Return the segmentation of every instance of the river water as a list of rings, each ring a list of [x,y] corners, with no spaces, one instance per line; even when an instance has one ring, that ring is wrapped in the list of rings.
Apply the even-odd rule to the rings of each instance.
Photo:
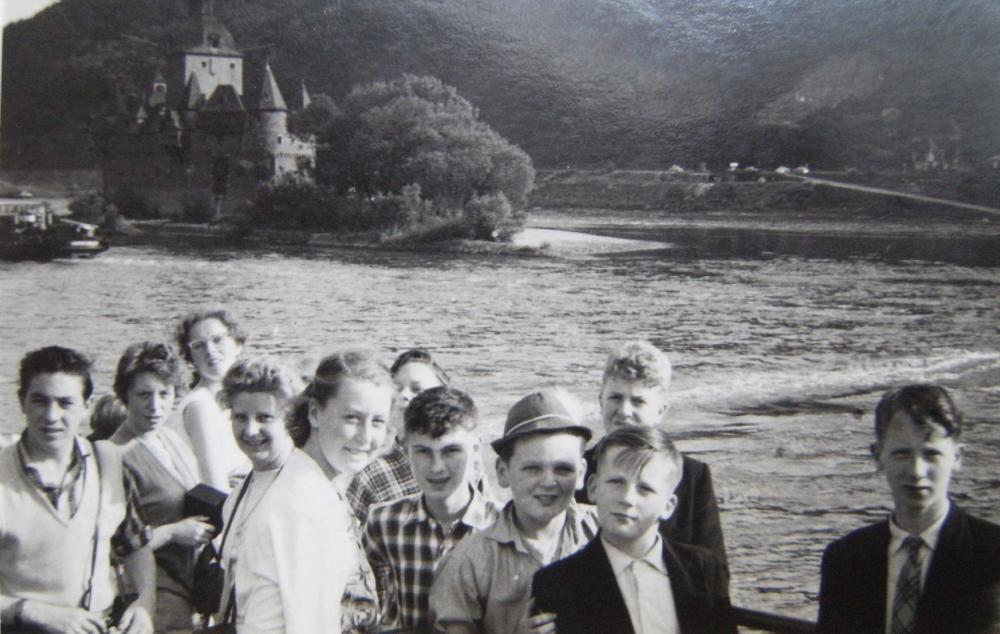
[[[250,350],[299,360],[357,344],[374,347],[388,360],[410,346],[427,346],[480,405],[487,439],[499,434],[506,408],[538,384],[563,383],[582,399],[593,422],[603,360],[608,349],[627,338],[647,338],[667,351],[677,366],[669,416],[681,448],[712,466],[729,551],[734,604],[814,619],[820,554],[831,539],[886,514],[887,490],[866,452],[871,439],[871,411],[881,392],[893,383],[930,380],[953,386],[971,422],[965,464],[953,487],[954,499],[974,512],[1000,522],[1000,228],[989,218],[900,215],[707,214],[678,217],[646,212],[539,212],[532,224],[640,240],[627,248],[603,249],[579,241],[544,258],[463,256],[352,250],[235,250],[202,248],[117,247],[93,260],[40,263],[0,263],[0,432],[16,432],[22,424],[15,397],[17,360],[27,350],[53,343],[79,347],[95,357],[99,391],[108,391],[116,358],[128,343],[144,339],[168,339],[179,316],[198,305],[225,305],[247,326]]]

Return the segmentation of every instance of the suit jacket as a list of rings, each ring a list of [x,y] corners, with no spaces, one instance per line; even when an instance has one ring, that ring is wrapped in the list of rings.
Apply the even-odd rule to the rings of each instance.
[[[556,629],[561,634],[635,634],[627,608],[602,542],[598,536],[577,553],[544,567],[534,575],[532,589],[536,612],[552,612],[557,614]],[[734,634],[736,630],[729,599],[725,569],[715,554],[704,548],[663,540],[663,555],[668,573],[679,623],[683,634]]]
[[[1000,624],[1000,526],[971,516],[952,504],[940,532],[917,608],[917,631],[923,633],[988,632],[993,624]],[[830,544],[824,553],[822,561],[818,632],[823,633],[842,632],[884,634],[886,625],[889,530],[888,520],[854,531]]]
[[[714,491],[709,465],[684,455],[682,459],[682,476],[675,490],[677,505],[669,519],[661,522],[660,533],[663,538],[677,542],[703,547],[713,551],[728,569],[726,553],[716,497]],[[585,454],[587,465],[586,475],[587,479],[593,474],[596,466],[593,459],[594,448],[590,448]],[[576,492],[576,501],[584,503],[591,503],[585,489]]]

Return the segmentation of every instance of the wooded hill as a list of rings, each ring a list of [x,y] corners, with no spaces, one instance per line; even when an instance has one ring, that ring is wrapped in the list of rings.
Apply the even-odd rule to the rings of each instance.
[[[311,91],[342,99],[351,86],[410,73],[438,76],[479,108],[481,118],[531,155],[537,166],[660,167],[740,163],[898,168],[933,135],[959,146],[959,159],[969,165],[1000,152],[1000,4],[993,0],[829,0],[825,2],[711,0],[216,0],[216,12],[246,52],[245,91],[252,95],[267,55],[287,99],[303,78]],[[83,167],[95,165],[87,122],[129,95],[144,93],[186,15],[186,3],[175,0],[63,0],[32,19],[7,26],[3,37],[2,167]]]

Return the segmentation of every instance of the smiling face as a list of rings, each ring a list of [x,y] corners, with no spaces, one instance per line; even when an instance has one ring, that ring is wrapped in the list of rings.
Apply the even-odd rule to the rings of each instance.
[[[327,462],[340,474],[353,474],[365,467],[376,455],[386,438],[392,405],[393,391],[390,385],[380,385],[366,380],[344,379],[340,383],[334,396],[321,405],[311,403],[308,416],[312,427],[317,434],[319,447]]]
[[[434,439],[429,434],[411,433],[407,435],[405,442],[414,477],[425,496],[431,499],[446,499],[468,483],[468,469],[479,449],[478,437],[473,432],[460,428],[456,428]]]
[[[52,450],[65,446],[77,436],[81,424],[88,415],[88,399],[84,398],[84,379],[78,375],[59,372],[38,374],[31,378],[21,402],[21,408],[27,421],[25,433],[26,441],[31,448]]]
[[[509,460],[497,460],[498,481],[502,487],[510,487],[517,519],[524,530],[533,531],[546,527],[568,507],[576,489],[582,485],[586,464],[582,456],[585,441],[578,435],[567,433],[552,433],[548,434],[534,434],[518,439]]]
[[[175,397],[175,391],[173,386],[168,384],[155,374],[150,372],[146,372],[136,375],[131,381],[126,395],[127,399],[126,405],[127,415],[125,424],[134,435],[141,435],[154,429],[165,422],[173,408]]]
[[[963,447],[940,426],[935,424],[917,425],[906,411],[899,411],[890,420],[881,441],[873,447],[873,453],[880,469],[884,471],[893,499],[897,521],[904,528],[910,529],[904,523],[914,523],[922,530],[944,515],[948,507],[948,492],[953,472],[959,469]]]
[[[661,422],[667,403],[666,391],[657,385],[649,385],[638,380],[632,380],[611,376],[603,383],[600,398],[602,417],[605,429],[609,433],[624,425],[634,425],[653,426]]]
[[[254,470],[264,471],[280,467],[294,448],[294,444],[285,425],[283,403],[272,394],[264,392],[238,392],[231,400],[231,417],[233,434],[239,447],[252,463]]]
[[[232,337],[226,325],[216,318],[209,318],[198,322],[191,328],[187,344],[194,364],[200,376],[209,381],[220,381],[233,364],[243,349]]]
[[[441,381],[431,366],[426,363],[414,361],[406,364],[399,368],[393,376],[393,383],[397,392],[401,411],[405,409],[414,396],[428,389],[442,385]]]
[[[652,545],[660,520],[669,518],[677,502],[671,484],[676,484],[676,468],[665,455],[654,454],[638,471],[630,464],[619,464],[619,456],[627,449],[620,447],[610,447],[603,456],[596,472],[588,481],[588,494],[597,506],[599,523],[605,538],[614,545],[627,552],[633,544],[641,550]]]

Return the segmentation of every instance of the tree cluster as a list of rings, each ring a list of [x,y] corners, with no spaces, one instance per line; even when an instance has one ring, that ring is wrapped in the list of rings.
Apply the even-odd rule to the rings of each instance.
[[[415,233],[429,239],[456,238],[504,240],[524,225],[523,209],[534,182],[534,169],[529,156],[479,119],[476,108],[437,78],[406,75],[398,79],[354,88],[336,111],[325,104],[315,112],[306,111],[296,125],[300,131],[317,130],[318,144],[313,182],[287,179],[261,187],[251,216],[260,223],[272,218],[314,229]]]

